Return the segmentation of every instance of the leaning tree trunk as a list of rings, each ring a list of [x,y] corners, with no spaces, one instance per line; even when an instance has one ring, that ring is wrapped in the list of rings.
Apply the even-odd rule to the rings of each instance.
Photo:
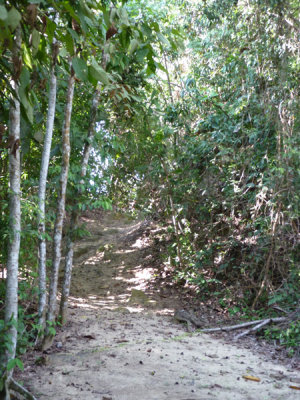
[[[74,239],[74,231],[76,228],[78,216],[78,209],[75,204],[72,212],[71,217],[70,227],[68,235],[67,244],[67,252],[65,260],[65,266],[63,282],[61,301],[60,306],[60,313],[61,323],[65,323],[67,319],[67,310],[71,279],[73,259]],[[85,178],[91,149],[91,144],[95,131],[95,126],[98,106],[99,102],[100,94],[100,86],[98,86],[94,94],[91,110],[90,119],[87,138],[84,148],[81,167],[81,178]],[[78,194],[82,191],[79,189]]]
[[[0,397],[6,400],[10,399],[9,389],[9,385],[12,378],[13,368],[8,372],[6,371],[8,362],[12,359],[14,359],[16,354],[17,336],[18,302],[18,271],[21,227],[20,190],[20,103],[18,98],[19,82],[19,78],[22,64],[21,57],[21,28],[17,27],[15,34],[15,38],[12,53],[13,75],[13,80],[12,84],[15,94],[15,96],[11,103],[9,127],[9,141],[10,145],[9,166],[9,205],[10,219],[9,224],[10,236],[8,253],[5,306],[5,324],[7,328],[7,334],[10,339],[10,344],[6,350],[6,354],[0,355],[1,359],[1,375],[0,379],[4,379],[4,391],[0,393]]]
[[[58,198],[58,202],[56,214],[56,220],[54,229],[53,244],[52,269],[51,273],[49,291],[49,296],[47,316],[47,324],[42,346],[44,350],[50,347],[52,344],[54,336],[51,329],[56,317],[56,302],[59,267],[61,256],[61,246],[63,223],[65,212],[65,201],[68,176],[70,153],[70,127],[74,90],[75,78],[73,69],[70,62],[70,75],[68,85],[67,96],[62,137],[62,166],[60,180],[60,192]]]
[[[52,139],[55,114],[56,100],[56,92],[57,82],[55,70],[58,48],[58,43],[54,41],[52,47],[52,62],[49,86],[48,108],[46,130],[40,172],[38,197],[39,201],[38,208],[38,219],[39,241],[39,302],[38,309],[39,323],[43,328],[45,325],[45,312],[47,296],[46,287],[46,251],[45,228],[45,200],[46,186]]]

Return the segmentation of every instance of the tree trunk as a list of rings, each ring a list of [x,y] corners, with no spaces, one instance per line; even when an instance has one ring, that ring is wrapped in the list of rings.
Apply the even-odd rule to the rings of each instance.
[[[67,319],[67,312],[68,300],[70,289],[71,277],[73,260],[74,238],[74,231],[76,228],[78,216],[78,207],[75,205],[72,212],[71,217],[70,227],[68,235],[67,244],[67,252],[65,262],[65,266],[63,282],[61,302],[60,305],[60,311],[61,323],[65,323]],[[92,139],[94,135],[98,104],[99,104],[100,92],[100,86],[98,86],[94,94],[91,110],[90,119],[87,138],[84,148],[82,159],[81,172],[81,178],[84,178],[86,175],[87,167],[89,159]],[[82,191],[79,189],[78,194]]]
[[[51,273],[49,291],[49,296],[47,318],[47,323],[45,335],[42,346],[43,350],[49,348],[52,344],[54,336],[51,329],[56,317],[56,305],[57,289],[59,268],[61,256],[61,246],[63,223],[65,212],[65,201],[68,176],[70,153],[70,127],[72,108],[74,89],[75,78],[73,69],[70,62],[70,71],[71,69],[68,85],[67,96],[62,137],[62,166],[60,180],[60,192],[58,198],[58,202],[56,214],[56,219],[54,231],[53,244],[52,269]]]
[[[6,400],[11,399],[8,388],[13,372],[12,368],[5,377],[7,363],[12,359],[14,359],[16,354],[17,336],[18,304],[18,271],[21,227],[20,190],[20,103],[17,97],[13,97],[10,110],[9,141],[11,143],[9,159],[9,177],[10,181],[9,192],[9,205],[10,219],[9,224],[10,236],[8,253],[5,306],[5,325],[8,325],[8,334],[11,342],[5,353],[1,359],[1,374],[5,382],[4,392],[0,392],[0,397]],[[15,96],[18,96],[20,71],[21,65],[21,27],[16,27],[15,38],[12,53],[13,75],[13,81],[12,85],[15,92]]]
[[[57,81],[55,71],[57,48],[58,44],[53,41],[52,52],[53,56],[49,86],[49,104],[48,108],[46,130],[41,165],[38,196],[39,200],[38,209],[38,220],[39,242],[39,302],[38,309],[39,323],[43,328],[45,325],[45,313],[47,292],[46,291],[46,251],[45,228],[45,200],[46,186],[52,139],[55,114],[56,100],[56,93]]]

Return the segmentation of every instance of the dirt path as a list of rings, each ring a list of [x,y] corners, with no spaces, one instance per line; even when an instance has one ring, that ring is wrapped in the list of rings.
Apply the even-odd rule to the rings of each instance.
[[[150,260],[149,240],[146,235],[142,235],[143,225],[108,213],[100,222],[94,219],[88,221],[92,236],[76,245],[75,263],[68,325],[58,334],[52,350],[28,364],[21,378],[26,386],[40,399],[69,400],[160,400],[168,399],[181,400],[237,399],[244,400],[256,399],[260,400],[299,399],[299,391],[289,388],[293,380],[299,383],[297,372],[264,360],[248,351],[200,333],[186,334],[184,326],[175,323],[172,314],[179,301],[175,298],[168,298],[152,290],[151,282],[156,269],[143,266],[145,260]],[[242,375],[251,375],[261,378],[260,382],[245,380]]]

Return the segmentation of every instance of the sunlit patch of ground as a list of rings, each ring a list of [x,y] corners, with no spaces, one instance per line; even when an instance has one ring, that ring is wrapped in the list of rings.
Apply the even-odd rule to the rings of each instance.
[[[97,219],[86,221],[91,231],[91,237],[77,244],[69,309],[69,323],[59,331],[52,349],[46,354],[38,355],[44,359],[44,366],[36,366],[34,356],[20,377],[39,400],[170,400],[211,400],[254,400],[259,399],[298,400],[298,393],[290,388],[290,379],[294,379],[295,372],[269,362],[245,349],[240,349],[225,340],[218,340],[198,332],[190,334],[172,318],[173,311],[180,304],[176,294],[168,292],[163,296],[156,292],[152,284],[156,270],[148,262],[151,249],[151,240],[144,236],[141,223],[114,217],[111,213],[106,215],[100,224]],[[252,375],[259,378],[260,382],[244,380],[243,375]]]

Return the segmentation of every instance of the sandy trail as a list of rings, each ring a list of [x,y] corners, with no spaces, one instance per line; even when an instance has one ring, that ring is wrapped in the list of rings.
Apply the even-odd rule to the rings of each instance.
[[[291,389],[290,385],[300,386],[297,372],[264,360],[251,352],[198,332],[191,334],[186,333],[184,326],[176,323],[172,317],[175,308],[179,305],[176,297],[168,298],[150,288],[155,269],[149,266],[150,249],[149,240],[143,233],[144,228],[139,223],[108,213],[99,221],[92,219],[87,221],[92,236],[77,243],[68,323],[59,333],[51,350],[36,361],[28,364],[21,378],[26,386],[40,399],[71,400],[162,400],[166,399],[185,400],[233,399],[248,400],[288,400],[299,399],[299,391]],[[260,382],[245,380],[242,375],[251,375],[260,378]]]

